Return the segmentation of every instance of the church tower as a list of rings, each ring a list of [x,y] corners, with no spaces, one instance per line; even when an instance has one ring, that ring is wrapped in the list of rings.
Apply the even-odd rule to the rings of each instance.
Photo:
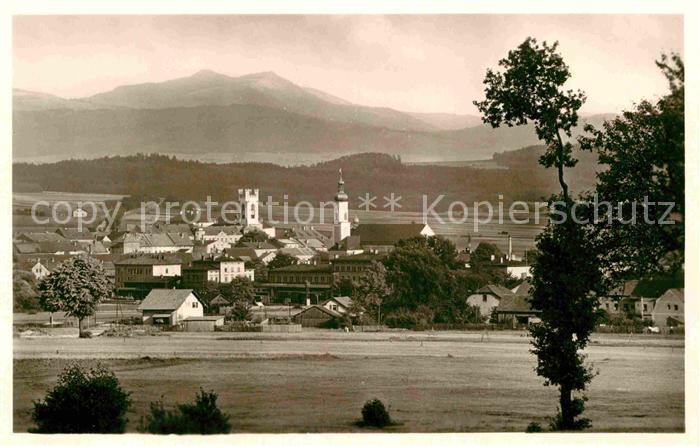
[[[241,224],[244,228],[253,229],[258,229],[262,227],[259,217],[259,189],[238,189],[239,196],[240,216]]]
[[[344,189],[344,182],[342,176],[342,169],[339,170],[338,191],[335,197],[334,217],[333,236],[333,242],[336,244],[350,235],[351,227],[348,211],[348,196]]]

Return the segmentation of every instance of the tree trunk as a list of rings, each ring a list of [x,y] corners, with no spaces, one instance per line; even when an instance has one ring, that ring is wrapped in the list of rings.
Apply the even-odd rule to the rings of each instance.
[[[572,398],[572,391],[569,387],[565,386],[560,386],[560,398],[561,420],[561,425],[560,430],[574,430],[574,416]]]
[[[85,338],[84,327],[83,323],[84,319],[82,318],[78,318],[79,337],[80,338]]]

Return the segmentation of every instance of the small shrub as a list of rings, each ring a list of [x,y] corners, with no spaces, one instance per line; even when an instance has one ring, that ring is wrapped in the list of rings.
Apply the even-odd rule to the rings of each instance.
[[[379,399],[374,399],[366,402],[362,409],[363,425],[382,428],[391,424],[391,419],[389,414],[383,403]]]
[[[530,422],[532,423],[529,423],[526,429],[526,432],[529,433],[542,432],[543,430],[539,423],[535,422]]]
[[[125,415],[130,405],[129,394],[123,390],[114,374],[100,366],[86,371],[78,365],[72,365],[62,372],[56,386],[48,392],[43,402],[35,400],[32,418],[37,425],[35,432],[42,433],[123,433],[127,422]]]
[[[231,426],[228,415],[223,413],[216,405],[218,395],[213,392],[206,392],[200,389],[193,403],[182,404],[178,405],[176,410],[166,410],[161,402],[150,403],[150,413],[147,417],[145,423],[141,429],[146,432],[156,434],[216,434],[229,433]]]

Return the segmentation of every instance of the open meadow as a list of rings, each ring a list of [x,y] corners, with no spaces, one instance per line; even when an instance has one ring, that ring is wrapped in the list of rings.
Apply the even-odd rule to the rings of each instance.
[[[376,396],[389,405],[392,416],[400,423],[389,431],[424,432],[521,431],[533,420],[544,426],[557,409],[557,390],[545,387],[533,371],[535,364],[525,332],[510,331],[485,333],[447,332],[409,332],[345,333],[337,331],[309,330],[296,334],[232,333],[174,333],[160,336],[75,338],[43,337],[18,337],[14,339],[14,431],[21,432],[30,429],[32,400],[41,399],[56,380],[58,373],[72,361],[94,366],[98,361],[113,370],[133,401],[127,431],[137,431],[141,417],[147,413],[150,402],[161,399],[167,405],[192,400],[199,387],[219,393],[219,406],[232,417],[233,432],[342,432],[363,430],[354,424],[360,417],[360,408],[365,401]],[[599,374],[590,385],[586,416],[592,419],[594,431],[684,431],[684,339],[645,335],[595,334],[586,353]]]

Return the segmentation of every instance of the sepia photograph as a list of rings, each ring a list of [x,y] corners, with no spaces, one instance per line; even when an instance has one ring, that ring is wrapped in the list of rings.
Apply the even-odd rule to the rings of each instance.
[[[163,435],[226,436],[231,443],[243,435],[346,434],[344,442],[368,443],[357,435],[392,435],[376,443],[410,440],[409,434],[521,434],[511,442],[546,442],[536,436],[563,434],[580,443],[590,434],[659,435],[678,444],[697,434],[696,396],[697,354],[691,334],[697,324],[692,284],[698,266],[686,263],[686,175],[686,146],[686,109],[697,119],[697,101],[685,107],[685,63],[692,51],[684,34],[689,24],[681,6],[676,13],[422,12],[341,13],[304,10],[257,12],[120,13],[71,10],[60,13],[12,13],[10,36],[6,163],[8,248],[7,334],[4,418],[12,434],[42,445],[62,434],[125,434],[147,443]],[[697,121],[688,130],[697,139]]]

